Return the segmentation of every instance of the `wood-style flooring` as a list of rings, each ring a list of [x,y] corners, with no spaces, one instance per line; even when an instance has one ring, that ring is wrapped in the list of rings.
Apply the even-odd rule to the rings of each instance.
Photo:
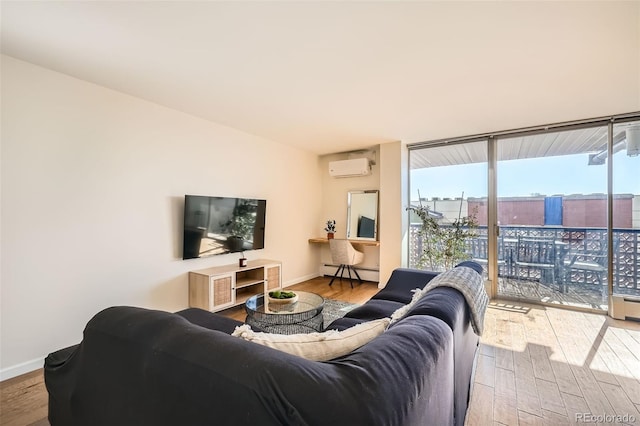
[[[44,383],[43,370],[41,369],[4,381],[0,382],[0,425],[23,426],[27,425],[40,426],[50,425],[47,419],[48,395]]]
[[[595,419],[601,424],[640,424],[640,323],[629,321],[617,321],[603,315],[571,311],[549,307],[493,301],[485,316],[485,328],[482,337],[466,425],[470,426],[499,425],[544,425],[583,424]],[[47,396],[41,369],[0,383],[0,425],[47,425]],[[347,280],[329,287],[327,278],[318,278],[290,287],[293,289],[316,292],[324,297],[362,304],[378,291],[376,283],[356,284],[352,290]],[[244,309],[239,307],[223,311],[226,316],[244,320]],[[610,416],[601,419],[588,416]]]
[[[618,321],[604,315],[509,302],[493,301],[485,316],[485,321],[466,425],[561,425],[590,423],[605,424],[640,424],[640,324],[632,321]]]

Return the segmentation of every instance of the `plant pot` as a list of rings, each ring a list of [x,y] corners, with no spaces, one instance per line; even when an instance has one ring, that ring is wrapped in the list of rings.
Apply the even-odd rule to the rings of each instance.
[[[327,233],[327,239],[334,239],[334,233]]]
[[[229,251],[234,252],[238,252],[243,251],[243,242],[244,242],[242,238],[238,236],[230,236],[228,237],[227,238],[227,247]]]
[[[269,303],[269,304],[280,305],[287,305],[296,303],[298,301],[298,297],[297,293],[294,297],[288,298],[281,298],[283,299],[277,298],[272,298],[271,296],[267,295]]]

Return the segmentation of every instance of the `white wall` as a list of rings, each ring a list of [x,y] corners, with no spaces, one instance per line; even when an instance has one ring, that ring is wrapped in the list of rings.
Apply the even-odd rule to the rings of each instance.
[[[86,322],[98,311],[111,305],[133,305],[172,311],[188,307],[187,271],[237,261],[238,254],[185,261],[181,260],[183,194],[187,194],[267,198],[266,249],[247,253],[248,258],[282,259],[284,284],[291,284],[317,275],[317,255],[307,241],[311,235],[320,235],[320,225],[329,212],[322,212],[322,183],[316,155],[247,134],[2,55],[1,204],[1,321],[0,380],[43,366],[42,358],[53,351],[79,342]]]
[[[314,235],[316,237],[327,237],[324,228],[327,220],[336,219],[336,229],[335,238],[346,238],[348,192],[358,190],[379,190],[380,184],[379,160],[374,164],[370,175],[344,178],[337,178],[329,176],[329,162],[348,159],[348,154],[340,153],[320,157],[318,161],[321,172],[323,190],[322,199],[322,220],[317,224]],[[375,269],[379,268],[379,247],[357,247],[365,253],[364,261],[358,267]],[[318,268],[323,264],[331,264],[331,257],[328,245],[316,245],[315,250],[319,253]],[[371,150],[378,151],[377,147],[372,147]]]
[[[328,173],[328,162],[346,159],[347,154],[334,154],[321,157],[319,161],[322,170],[323,192],[323,214],[326,219],[336,219],[337,223],[336,238],[346,238],[347,204],[347,193],[352,190],[379,189],[378,238],[381,247],[364,247],[365,259],[359,267],[378,269],[379,286],[383,288],[394,269],[406,266],[408,237],[408,223],[406,209],[408,205],[408,153],[406,145],[401,142],[393,142],[375,146],[376,160],[371,176],[348,178],[331,178]],[[331,263],[330,253],[327,247],[320,246],[320,263]],[[316,236],[324,236],[321,225]]]
[[[380,173],[381,177],[380,194],[380,239],[381,243],[380,252],[380,287],[385,286],[394,269],[405,266],[407,261],[408,235],[408,215],[405,208],[409,205],[408,198],[408,153],[406,145],[400,142],[393,142],[380,145]]]

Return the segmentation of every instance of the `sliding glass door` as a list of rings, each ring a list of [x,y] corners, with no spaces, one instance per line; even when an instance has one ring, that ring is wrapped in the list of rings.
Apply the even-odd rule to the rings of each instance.
[[[497,216],[501,246],[504,252],[504,271],[498,283],[498,296],[597,309],[607,309],[607,289],[606,285],[607,267],[606,251],[607,225],[607,168],[603,159],[595,153],[607,152],[607,126],[594,127],[501,138],[497,140]],[[597,265],[599,281],[588,274],[586,280],[583,269],[597,266],[584,263],[589,254],[602,255]]]
[[[490,280],[492,295],[502,298],[599,310],[608,310],[610,294],[640,299],[640,115],[636,113],[622,116],[538,127],[481,136],[421,143],[410,146],[409,267],[441,270],[461,260],[472,259],[483,265],[486,277]],[[464,230],[463,242],[444,243],[453,233],[448,230]]]

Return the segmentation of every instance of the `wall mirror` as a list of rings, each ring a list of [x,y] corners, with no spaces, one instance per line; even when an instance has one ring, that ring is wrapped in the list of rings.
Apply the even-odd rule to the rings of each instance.
[[[348,193],[347,226],[347,239],[373,240],[377,240],[378,201],[378,190],[364,190],[362,191],[351,191]]]

